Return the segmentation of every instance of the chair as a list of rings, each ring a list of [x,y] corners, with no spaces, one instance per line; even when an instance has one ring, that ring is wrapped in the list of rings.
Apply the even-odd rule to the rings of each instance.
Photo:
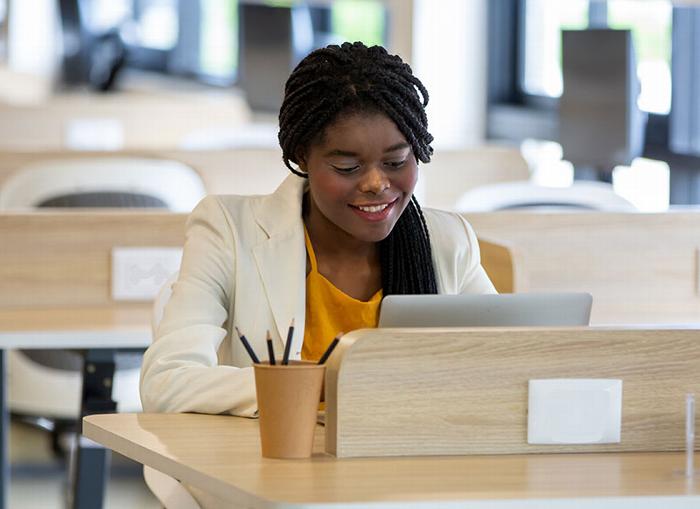
[[[515,272],[515,254],[512,247],[480,238],[478,239],[481,259],[481,264],[496,289],[500,293],[513,293],[516,285],[515,281],[516,277]]]
[[[466,150],[452,151],[437,151],[430,163],[421,166],[418,184],[415,194],[423,206],[450,210],[454,210],[458,199],[466,192],[477,187],[501,182],[526,181],[530,178],[530,170],[519,149],[499,146],[484,146]]]
[[[175,161],[129,157],[105,157],[89,159],[68,159],[40,161],[23,167],[6,180],[0,191],[0,210],[7,209],[46,207],[153,207],[166,208],[174,212],[189,212],[206,193],[201,178],[193,169],[179,162]]]
[[[8,178],[0,191],[0,210],[46,207],[157,207],[188,213],[205,194],[202,182],[194,171],[181,163],[163,160],[113,157],[97,158],[40,161],[24,167]],[[80,414],[82,358],[77,352],[49,350],[8,351],[8,406],[12,412],[51,431],[54,451],[61,454],[60,437],[65,431],[72,430]],[[141,407],[138,394],[140,355],[117,356],[112,395],[119,411],[140,411]]]
[[[598,182],[574,182],[572,186],[560,188],[539,186],[528,182],[506,182],[475,188],[463,194],[457,203],[457,211],[462,212],[484,212],[515,209],[554,209],[593,210],[613,212],[632,212],[637,211],[636,207],[620,195],[616,194],[610,184]]]

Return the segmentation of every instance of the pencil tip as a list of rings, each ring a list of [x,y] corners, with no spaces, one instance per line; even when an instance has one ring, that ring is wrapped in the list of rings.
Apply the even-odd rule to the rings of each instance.
[[[295,320],[293,317],[291,321],[291,326],[293,327],[295,324]]]
[[[241,334],[239,328],[236,326],[234,326],[234,328],[236,332],[240,337]]]
[[[266,336],[267,340],[271,340],[272,338],[271,339],[271,334],[269,330],[267,330]]]

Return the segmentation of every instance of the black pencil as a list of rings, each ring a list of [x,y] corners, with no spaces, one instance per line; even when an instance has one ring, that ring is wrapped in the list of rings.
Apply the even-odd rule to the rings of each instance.
[[[287,339],[285,346],[284,351],[282,362],[283,365],[288,365],[291,347],[292,338],[294,330],[294,319],[292,319],[290,326],[288,330]]]
[[[274,349],[273,347],[271,335],[269,330],[268,329],[266,339],[269,359],[269,363],[270,365],[274,365],[276,364],[275,360]]]
[[[235,328],[236,332],[238,335],[244,347],[252,360],[254,364],[259,364],[260,362],[254,351],[246,338],[240,331],[237,326]]]
[[[331,354],[334,350],[343,334],[344,333],[339,333],[332,341],[318,362],[319,365],[325,363]]]

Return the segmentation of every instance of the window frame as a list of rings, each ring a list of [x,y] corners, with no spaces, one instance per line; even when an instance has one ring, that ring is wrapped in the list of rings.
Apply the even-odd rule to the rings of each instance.
[[[490,0],[488,7],[487,25],[488,29],[487,118],[486,134],[488,139],[504,140],[512,142],[520,142],[526,138],[558,140],[558,98],[528,94],[523,90],[525,39],[525,0]],[[645,134],[643,157],[666,161],[671,169],[671,204],[700,204],[700,156],[679,154],[671,150],[670,137],[671,114],[649,113]],[[692,40],[690,34],[676,34],[677,28],[674,24],[673,59],[700,58],[696,55],[692,57],[693,48],[691,43],[682,44],[678,42]],[[589,27],[607,26],[607,1],[589,1]],[[700,88],[700,83],[692,84],[675,79],[673,87]],[[674,101],[671,109],[683,107]],[[674,6],[674,20],[678,8]]]

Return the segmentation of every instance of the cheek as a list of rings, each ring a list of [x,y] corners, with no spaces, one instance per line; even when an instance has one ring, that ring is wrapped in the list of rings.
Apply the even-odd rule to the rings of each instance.
[[[325,204],[325,208],[344,204],[347,200],[347,196],[350,191],[348,184],[339,179],[327,178],[310,179],[309,186],[317,204]]]
[[[394,185],[402,191],[408,193],[412,193],[414,189],[417,184],[418,178],[418,170],[417,166],[412,166],[414,167],[402,173],[394,180]]]

